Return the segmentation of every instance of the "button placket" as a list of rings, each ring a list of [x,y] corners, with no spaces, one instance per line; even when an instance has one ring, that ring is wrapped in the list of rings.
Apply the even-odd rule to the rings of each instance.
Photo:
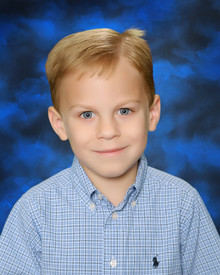
[[[118,252],[120,245],[119,239],[120,229],[120,225],[117,220],[119,216],[118,214],[118,210],[112,207],[107,216],[106,215],[106,220],[104,232],[105,236],[105,253],[104,251],[105,263],[107,269],[109,268],[113,273],[113,269],[116,271],[119,266],[119,250]]]

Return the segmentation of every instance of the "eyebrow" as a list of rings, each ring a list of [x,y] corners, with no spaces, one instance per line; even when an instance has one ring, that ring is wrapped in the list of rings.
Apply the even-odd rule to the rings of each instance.
[[[70,110],[77,108],[80,108],[89,110],[94,108],[94,106],[92,106],[81,104],[73,104],[75,105],[71,105],[69,109]],[[131,99],[132,100],[127,100],[122,102],[118,104],[117,104],[116,108],[117,107],[124,105],[130,104],[132,103],[136,103],[140,104],[143,103],[139,100],[135,100]]]

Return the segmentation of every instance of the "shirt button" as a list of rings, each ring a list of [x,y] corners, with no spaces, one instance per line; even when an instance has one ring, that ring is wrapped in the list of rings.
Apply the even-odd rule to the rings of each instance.
[[[136,205],[136,201],[132,201],[131,204],[132,207],[135,207]]]
[[[115,211],[112,215],[112,219],[116,220],[118,217],[118,215]]]
[[[113,257],[110,263],[110,265],[113,269],[114,268],[117,266],[117,262]]]
[[[93,203],[90,204],[90,209],[93,210],[96,208],[95,204]]]
[[[102,196],[99,192],[98,195],[97,195],[100,201],[101,199],[102,201]]]

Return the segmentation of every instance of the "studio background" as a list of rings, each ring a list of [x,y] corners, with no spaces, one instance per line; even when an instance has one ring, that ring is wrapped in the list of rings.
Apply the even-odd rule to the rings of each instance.
[[[32,0],[15,1],[5,0],[0,2],[0,157],[1,161],[0,174],[0,232],[14,204],[28,189],[57,172],[71,165],[73,157],[68,142],[61,142],[52,130],[47,117],[47,109],[51,102],[49,90],[44,67],[48,53],[57,41],[71,33],[93,28],[112,28],[120,32],[132,27],[143,29],[147,33],[146,37],[152,50],[156,91],[161,96],[162,106],[161,118],[157,130],[149,135],[148,145],[145,152],[149,165],[185,179],[198,190],[220,233],[220,156],[219,123],[220,61],[220,0],[192,0],[188,1],[174,0],[158,0],[74,1],[54,1]]]

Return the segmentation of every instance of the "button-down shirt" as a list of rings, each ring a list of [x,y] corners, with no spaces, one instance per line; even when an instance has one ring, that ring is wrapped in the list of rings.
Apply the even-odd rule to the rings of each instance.
[[[29,190],[16,204],[11,212],[3,230],[0,240],[0,275],[14,274],[31,275],[37,274],[54,275],[77,274],[81,275],[96,274],[123,274],[137,275],[155,274],[178,275],[182,274],[199,275],[215,275],[220,274],[220,242],[218,233],[197,191],[184,181],[148,166],[144,154],[139,161],[137,176],[133,185],[129,188],[123,201],[116,208],[98,191],[90,181],[76,157],[72,167],[64,170]]]

